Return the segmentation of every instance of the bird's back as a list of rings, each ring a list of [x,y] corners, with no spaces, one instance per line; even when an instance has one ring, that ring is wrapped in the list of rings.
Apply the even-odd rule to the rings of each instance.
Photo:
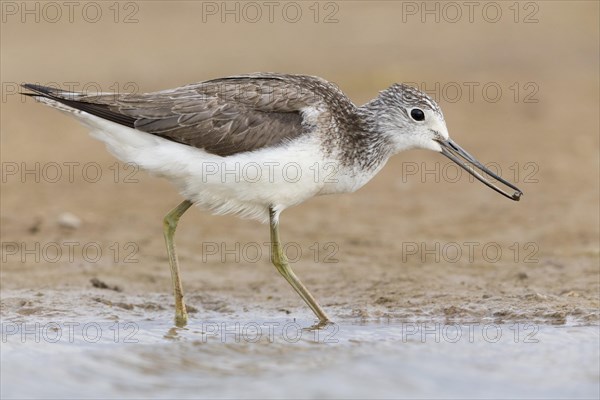
[[[342,125],[355,108],[351,101],[334,85],[320,78],[310,76],[260,73],[216,79],[158,92],[139,94],[126,94],[104,93],[91,95],[63,91],[35,85],[24,85],[37,97],[42,97],[81,112],[85,112],[109,121],[203,150],[219,156],[227,156],[273,146],[317,131],[331,134]]]

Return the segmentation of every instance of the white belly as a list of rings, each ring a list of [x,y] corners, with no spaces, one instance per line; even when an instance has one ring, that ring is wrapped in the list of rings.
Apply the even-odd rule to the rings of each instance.
[[[217,214],[234,214],[267,222],[269,215],[268,210],[271,205],[279,211],[302,202],[316,195],[355,191],[367,182],[383,165],[367,174],[341,167],[335,159],[325,157],[320,147],[320,142],[314,137],[306,136],[283,145],[225,157],[217,156],[196,148],[174,142],[83,113],[77,116],[92,129],[92,135],[107,144],[109,151],[122,161],[136,164],[142,169],[167,178],[175,184],[185,198]]]

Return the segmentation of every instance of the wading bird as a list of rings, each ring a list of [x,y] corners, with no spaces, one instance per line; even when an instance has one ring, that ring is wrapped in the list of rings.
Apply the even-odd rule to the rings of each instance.
[[[173,283],[177,326],[187,323],[187,315],[173,237],[180,218],[193,203],[216,214],[235,214],[270,223],[272,263],[317,316],[321,325],[331,320],[292,270],[283,252],[279,234],[279,218],[282,211],[314,196],[356,191],[377,174],[392,155],[413,148],[427,149],[442,153],[492,189],[513,200],[518,200],[523,193],[515,186],[493,173],[450,139],[442,112],[434,100],[421,91],[403,84],[394,84],[363,106],[357,106],[333,84],[319,77],[270,73],[258,73],[210,80],[173,89],[143,94],[89,94],[63,91],[33,84],[22,85],[30,91],[26,94],[43,103],[71,114],[90,128],[93,136],[106,144],[109,151],[122,161],[136,164],[141,168],[167,178],[177,186],[185,200],[167,214],[164,220],[164,233]],[[510,193],[490,182],[478,169],[514,191]]]

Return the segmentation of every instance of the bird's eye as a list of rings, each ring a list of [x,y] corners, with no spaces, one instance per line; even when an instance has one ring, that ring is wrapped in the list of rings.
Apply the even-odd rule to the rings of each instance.
[[[425,115],[423,111],[421,109],[415,108],[411,110],[410,114],[412,118],[416,121],[422,121],[425,119]]]

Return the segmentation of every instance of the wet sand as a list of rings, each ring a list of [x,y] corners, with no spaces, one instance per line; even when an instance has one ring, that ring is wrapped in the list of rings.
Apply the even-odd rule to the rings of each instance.
[[[39,398],[41,393],[53,393],[52,397],[77,398],[151,398],[436,398],[443,394],[443,398],[593,398],[598,392],[598,327],[560,327],[525,324],[470,324],[464,325],[426,324],[341,324],[323,331],[302,331],[299,327],[311,321],[278,319],[256,320],[230,319],[220,316],[213,320],[192,323],[184,330],[171,329],[169,324],[153,321],[92,323],[84,318],[69,317],[68,324],[52,325],[46,321],[39,321],[40,343],[34,343],[34,326],[12,325],[18,330],[6,336],[3,366],[9,366],[3,374],[3,398]],[[30,380],[41,363],[54,366],[45,370],[43,379]],[[22,341],[23,328],[29,332]]]

